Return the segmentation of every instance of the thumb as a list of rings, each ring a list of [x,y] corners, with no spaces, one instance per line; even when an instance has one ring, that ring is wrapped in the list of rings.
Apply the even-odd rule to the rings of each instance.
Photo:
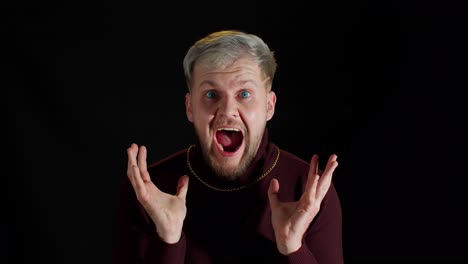
[[[279,183],[277,179],[272,179],[270,182],[269,188],[268,191],[268,195],[271,208],[272,207],[276,207],[279,202],[278,194],[279,192]]]
[[[188,191],[189,177],[186,175],[180,177],[178,183],[177,192],[176,196],[185,200],[186,199],[187,191]]]

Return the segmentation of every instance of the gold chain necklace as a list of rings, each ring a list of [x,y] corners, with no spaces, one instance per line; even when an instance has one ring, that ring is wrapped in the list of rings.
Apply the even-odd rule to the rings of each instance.
[[[187,153],[187,163],[188,167],[193,175],[204,185],[213,190],[225,192],[238,191],[250,186],[258,182],[267,176],[273,169],[276,165],[280,155],[280,149],[276,146],[275,146],[277,150],[277,154],[272,166],[259,177],[249,184],[238,187],[232,188],[222,188],[214,186],[206,182],[199,177],[194,171],[191,165],[190,160],[190,150],[196,145],[192,145],[188,148]]]

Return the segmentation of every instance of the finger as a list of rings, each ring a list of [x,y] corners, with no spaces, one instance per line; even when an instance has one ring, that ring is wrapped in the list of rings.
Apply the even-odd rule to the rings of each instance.
[[[176,196],[184,200],[186,199],[187,192],[188,190],[189,178],[187,175],[183,175],[185,176],[180,177],[178,183],[177,193]]]
[[[333,173],[337,166],[338,166],[338,162],[336,161],[337,157],[336,155],[333,155],[330,157],[324,172],[322,175],[321,179],[318,184],[317,192],[316,196],[320,199],[322,199],[328,191],[329,188],[331,184],[332,180]]]
[[[132,174],[132,184],[137,196],[140,196],[145,195],[146,190],[145,185],[142,179],[140,174],[140,170],[138,166],[137,165],[133,165],[131,166]]]
[[[274,178],[270,182],[269,188],[268,191],[268,195],[271,209],[272,208],[277,207],[279,203],[280,202],[278,197],[279,189],[279,184],[278,180]]]
[[[134,179],[132,166],[130,166],[127,170],[127,176],[130,181],[132,186],[134,187],[135,185]]]
[[[146,182],[151,181],[150,176],[147,169],[147,151],[146,147],[142,145],[139,149],[138,162],[138,166],[140,170],[142,178],[142,180]]]
[[[319,158],[317,154],[314,154],[311,159],[310,167],[309,172],[309,177],[311,172],[313,175],[318,174]]]
[[[323,176],[330,174],[333,174],[334,171],[338,165],[337,159],[337,155],[333,154],[329,157],[326,167],[323,173]],[[323,181],[324,179],[331,180],[331,177],[325,177],[327,178],[322,177]]]
[[[306,200],[312,201],[315,197],[316,190],[317,186],[316,182],[318,179],[318,155],[314,154],[311,159],[308,175],[305,188],[302,197],[306,196],[305,197]]]
[[[133,170],[132,165],[136,165],[136,154],[138,149],[137,145],[133,143],[129,148],[127,148],[128,161],[127,166],[127,175],[132,184],[133,187],[134,185],[134,181]]]
[[[313,180],[315,177],[315,175],[318,175],[318,155],[316,154],[314,154],[311,159],[310,166],[309,168],[307,181],[305,191],[310,190],[314,181]]]
[[[332,163],[332,162],[337,160],[337,155],[336,154],[332,154],[332,156],[331,154],[328,160],[327,165]]]
[[[131,165],[136,165],[137,163],[136,158],[138,150],[138,145],[134,143],[133,142],[129,148],[127,148],[128,162],[128,168],[131,168]]]
[[[312,174],[308,177],[305,190],[303,195],[302,198],[306,199],[310,202],[308,203],[312,203],[314,202],[316,198],[317,188],[319,182],[320,176],[317,174]]]

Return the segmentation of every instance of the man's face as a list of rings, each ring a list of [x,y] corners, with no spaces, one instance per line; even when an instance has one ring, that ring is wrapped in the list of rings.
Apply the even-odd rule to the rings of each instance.
[[[211,69],[196,64],[193,70],[191,92],[186,94],[186,111],[188,119],[194,124],[195,131],[201,144],[203,155],[217,175],[227,179],[234,179],[243,174],[256,154],[266,126],[266,122],[271,119],[274,113],[276,98],[274,92],[269,91],[270,80],[266,79],[259,67],[250,57],[242,57],[224,69]]]

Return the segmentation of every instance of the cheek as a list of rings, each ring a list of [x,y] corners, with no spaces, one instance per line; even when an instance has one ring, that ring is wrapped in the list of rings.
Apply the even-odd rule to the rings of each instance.
[[[252,124],[258,122],[260,118],[261,115],[262,114],[257,111],[245,111],[243,116],[246,122]]]
[[[205,125],[203,124],[209,123],[209,122],[212,118],[211,119],[211,115],[208,114],[203,112],[196,112],[198,113],[194,114],[194,123],[200,124],[201,125]]]
[[[260,104],[259,104],[254,107],[249,108],[245,108],[241,111],[244,121],[248,127],[260,127],[264,126],[264,122],[266,121],[266,106],[260,106]]]
[[[201,129],[205,127],[213,120],[214,116],[212,111],[210,111],[210,109],[206,107],[197,107],[195,112],[194,110],[193,112],[193,116],[194,122],[197,127],[197,128]]]
[[[202,100],[193,105],[193,111],[197,113],[198,115],[202,116],[206,116],[212,114],[215,110],[215,104],[211,104],[207,103]]]

